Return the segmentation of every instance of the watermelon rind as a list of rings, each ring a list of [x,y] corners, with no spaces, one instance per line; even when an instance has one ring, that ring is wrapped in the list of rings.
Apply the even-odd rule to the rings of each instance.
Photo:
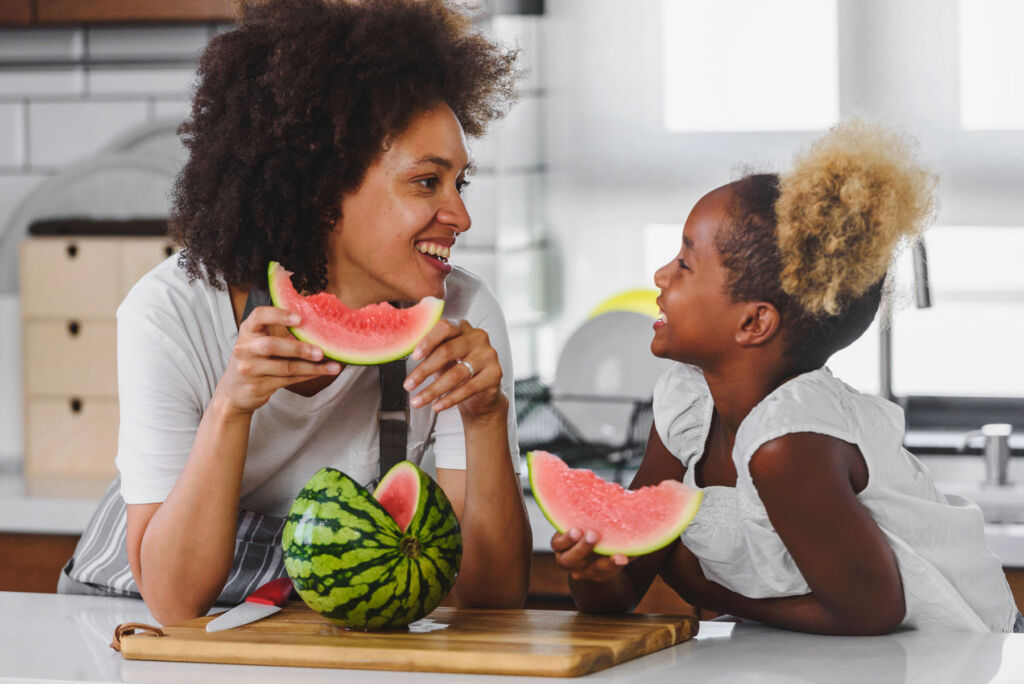
[[[415,328],[402,331],[402,338],[395,332],[395,338],[385,349],[368,352],[345,348],[329,340],[319,339],[305,330],[301,325],[288,328],[292,335],[298,339],[318,347],[323,351],[326,358],[350,365],[379,365],[403,358],[409,355],[418,343],[440,319],[444,308],[444,301],[433,297],[427,297],[415,306],[427,306],[431,309],[423,324]],[[271,261],[268,266],[267,273],[269,294],[273,305],[279,308],[288,308],[283,302],[283,295],[279,290],[278,278],[290,278],[290,273],[279,262]]]
[[[416,510],[404,534],[374,496],[345,473],[332,468],[322,468],[309,480],[292,505],[281,536],[285,568],[301,598],[311,608],[342,627],[361,630],[400,628],[432,612],[452,588],[461,559],[462,544],[458,522],[449,501],[437,484],[411,462],[403,461],[394,468],[415,469],[419,483]]]
[[[693,496],[685,507],[680,510],[678,516],[674,521],[662,522],[665,526],[665,533],[646,544],[618,547],[606,545],[599,539],[598,544],[592,549],[595,554],[610,556],[618,554],[629,556],[641,556],[659,550],[676,540],[690,524],[698,511],[703,497],[703,490],[694,490]],[[545,505],[541,489],[535,479],[534,459],[539,452],[530,451],[527,455],[528,470],[531,492],[543,515],[558,532],[564,534],[570,530],[571,526],[557,519],[550,511],[550,505]]]

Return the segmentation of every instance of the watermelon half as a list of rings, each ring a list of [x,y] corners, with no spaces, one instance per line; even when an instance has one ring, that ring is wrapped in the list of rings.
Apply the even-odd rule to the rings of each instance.
[[[574,528],[584,531],[595,531],[601,536],[593,552],[604,555],[623,554],[629,556],[643,555],[662,548],[678,538],[694,517],[699,507],[703,493],[675,480],[666,480],[657,485],[628,490],[617,484],[605,481],[590,470],[571,468],[557,456],[543,451],[533,451],[528,454],[529,479],[532,493],[544,515],[561,534]]]
[[[332,468],[321,468],[307,483],[291,507],[282,535],[285,569],[300,596],[308,606],[342,627],[365,630],[402,627],[432,612],[453,586],[461,560],[462,544],[459,524],[444,491],[427,475],[410,461],[402,461],[389,470],[372,494],[342,472]]]
[[[386,302],[369,305],[359,309],[346,307],[336,296],[323,292],[304,297],[296,290],[291,280],[292,273],[276,262],[271,261],[268,268],[268,279],[270,295],[274,305],[301,315],[301,325],[289,329],[295,337],[322,349],[326,357],[348,364],[359,365],[378,365],[407,356],[440,318],[444,305],[443,300],[429,296],[410,308],[399,309]]]

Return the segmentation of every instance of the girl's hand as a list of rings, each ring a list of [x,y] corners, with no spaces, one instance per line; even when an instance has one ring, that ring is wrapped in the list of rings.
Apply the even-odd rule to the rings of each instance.
[[[593,549],[600,537],[593,531],[584,531],[574,528],[563,534],[558,532],[552,537],[551,546],[555,552],[556,562],[559,566],[569,571],[573,579],[597,582],[603,582],[618,574],[631,560],[622,554],[606,556],[593,553]]]
[[[256,307],[239,328],[239,334],[226,370],[215,390],[226,398],[232,408],[241,413],[251,413],[265,404],[273,393],[280,388],[327,375],[337,375],[342,366],[335,361],[324,362],[323,350],[294,338],[281,328],[300,324],[300,315],[271,306]]]
[[[432,410],[438,412],[457,405],[464,418],[480,417],[507,409],[508,402],[501,390],[502,371],[496,350],[491,346],[488,335],[484,330],[475,328],[464,320],[454,323],[442,318],[418,344],[412,355],[412,360],[423,360],[408,376],[403,386],[411,392],[434,375],[433,380],[423,389],[411,397],[410,404],[415,408],[433,402]]]

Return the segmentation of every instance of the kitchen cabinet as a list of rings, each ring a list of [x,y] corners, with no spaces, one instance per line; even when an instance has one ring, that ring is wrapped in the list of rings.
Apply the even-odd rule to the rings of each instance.
[[[175,251],[165,236],[120,237],[34,236],[22,243],[20,271],[25,425],[24,474],[31,476],[93,476],[114,478],[118,428],[116,352],[116,310],[130,288],[141,276]]]
[[[0,565],[0,591],[15,591],[45,593],[55,593],[60,570],[72,554],[79,538],[79,535],[51,534],[33,534],[0,532],[0,558],[5,559]]]
[[[33,18],[33,0],[4,0],[4,2],[0,2],[0,25],[27,25],[31,23]]]
[[[0,5],[0,25],[41,25],[107,23],[135,23],[233,21],[234,16],[231,0],[176,0],[172,3],[165,0],[5,0]]]

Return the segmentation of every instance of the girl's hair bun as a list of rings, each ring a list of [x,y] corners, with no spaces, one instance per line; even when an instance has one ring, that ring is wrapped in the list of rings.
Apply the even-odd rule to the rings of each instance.
[[[791,170],[780,177],[780,195],[775,205],[778,242],[782,260],[781,284],[784,291],[812,315],[836,315],[885,276],[897,245],[905,238],[913,239],[921,234],[934,211],[935,176],[915,160],[915,141],[884,126],[853,119],[835,126],[797,158]]]

